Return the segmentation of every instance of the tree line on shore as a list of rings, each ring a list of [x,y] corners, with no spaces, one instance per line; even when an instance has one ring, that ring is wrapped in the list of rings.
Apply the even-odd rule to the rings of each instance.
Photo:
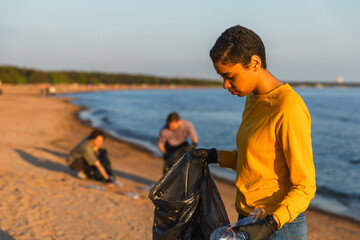
[[[3,83],[18,84],[32,84],[37,83],[60,84],[70,84],[74,83],[83,84],[140,84],[163,85],[167,85],[171,84],[178,85],[219,86],[223,83],[219,81],[215,81],[203,79],[181,78],[171,78],[143,75],[122,74],[124,73],[115,74],[96,72],[65,71],[44,71],[32,69],[22,68],[11,66],[0,66],[0,79]]]
[[[111,84],[138,85],[142,84],[157,85],[183,85],[206,86],[221,86],[223,81],[217,81],[206,79],[182,78],[171,78],[146,75],[140,75],[120,73],[117,74],[113,73],[91,72],[69,71],[46,71],[9,66],[2,65],[0,68],[0,79],[3,83],[18,84],[35,84],[39,83],[56,84],[71,84],[75,83],[80,84],[90,84],[94,85],[101,84]],[[282,81],[290,83],[292,86],[305,87],[336,87],[340,86],[347,87],[360,87],[360,83],[346,83],[328,82],[324,81],[320,82],[304,81],[288,82],[290,81]]]

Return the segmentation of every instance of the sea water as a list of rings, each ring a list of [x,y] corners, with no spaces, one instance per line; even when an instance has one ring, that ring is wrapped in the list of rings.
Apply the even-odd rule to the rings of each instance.
[[[173,90],[132,90],[112,91],[72,94],[68,95],[76,98],[73,103],[88,108],[78,114],[84,120],[90,120],[94,126],[104,129],[117,138],[139,144],[147,148],[155,154],[160,155],[156,147],[156,140],[160,130],[164,123],[169,112],[177,111],[183,117],[193,122],[198,133],[200,148],[214,148],[226,150],[236,149],[235,140],[236,133],[241,122],[242,112],[244,108],[245,98],[233,96],[223,89],[191,89],[185,90],[175,89]],[[294,88],[303,99],[308,107],[312,120],[312,134],[314,161],[316,169],[317,191],[315,199],[310,203],[314,206],[330,212],[346,216],[360,220],[360,88]],[[211,172],[225,178],[235,179],[235,172],[231,170],[213,167]]]

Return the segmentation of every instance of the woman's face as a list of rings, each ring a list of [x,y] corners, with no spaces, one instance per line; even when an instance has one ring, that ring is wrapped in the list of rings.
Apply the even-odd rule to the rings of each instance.
[[[100,148],[102,145],[104,141],[104,137],[100,135],[99,134],[96,138],[92,139],[91,138],[92,145],[96,148]]]
[[[254,74],[252,70],[244,68],[240,63],[234,64],[224,64],[217,62],[212,64],[216,71],[223,79],[223,88],[228,90],[232,95],[236,95],[241,97],[245,96],[255,90],[256,84],[256,79]]]

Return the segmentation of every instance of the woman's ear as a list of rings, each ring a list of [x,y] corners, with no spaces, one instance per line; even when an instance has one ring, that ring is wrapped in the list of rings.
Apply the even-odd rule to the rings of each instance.
[[[261,59],[256,55],[252,55],[249,65],[249,69],[254,70],[252,71],[257,71],[261,68],[262,64]]]

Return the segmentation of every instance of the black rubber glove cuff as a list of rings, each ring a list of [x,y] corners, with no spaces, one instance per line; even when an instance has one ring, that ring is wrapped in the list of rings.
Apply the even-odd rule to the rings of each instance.
[[[279,227],[278,224],[274,218],[273,215],[267,215],[265,219],[266,223],[267,222],[270,229],[273,233],[278,230]]]
[[[210,164],[216,164],[217,162],[217,150],[214,148],[212,148],[208,150],[208,157],[206,159],[207,163]]]

